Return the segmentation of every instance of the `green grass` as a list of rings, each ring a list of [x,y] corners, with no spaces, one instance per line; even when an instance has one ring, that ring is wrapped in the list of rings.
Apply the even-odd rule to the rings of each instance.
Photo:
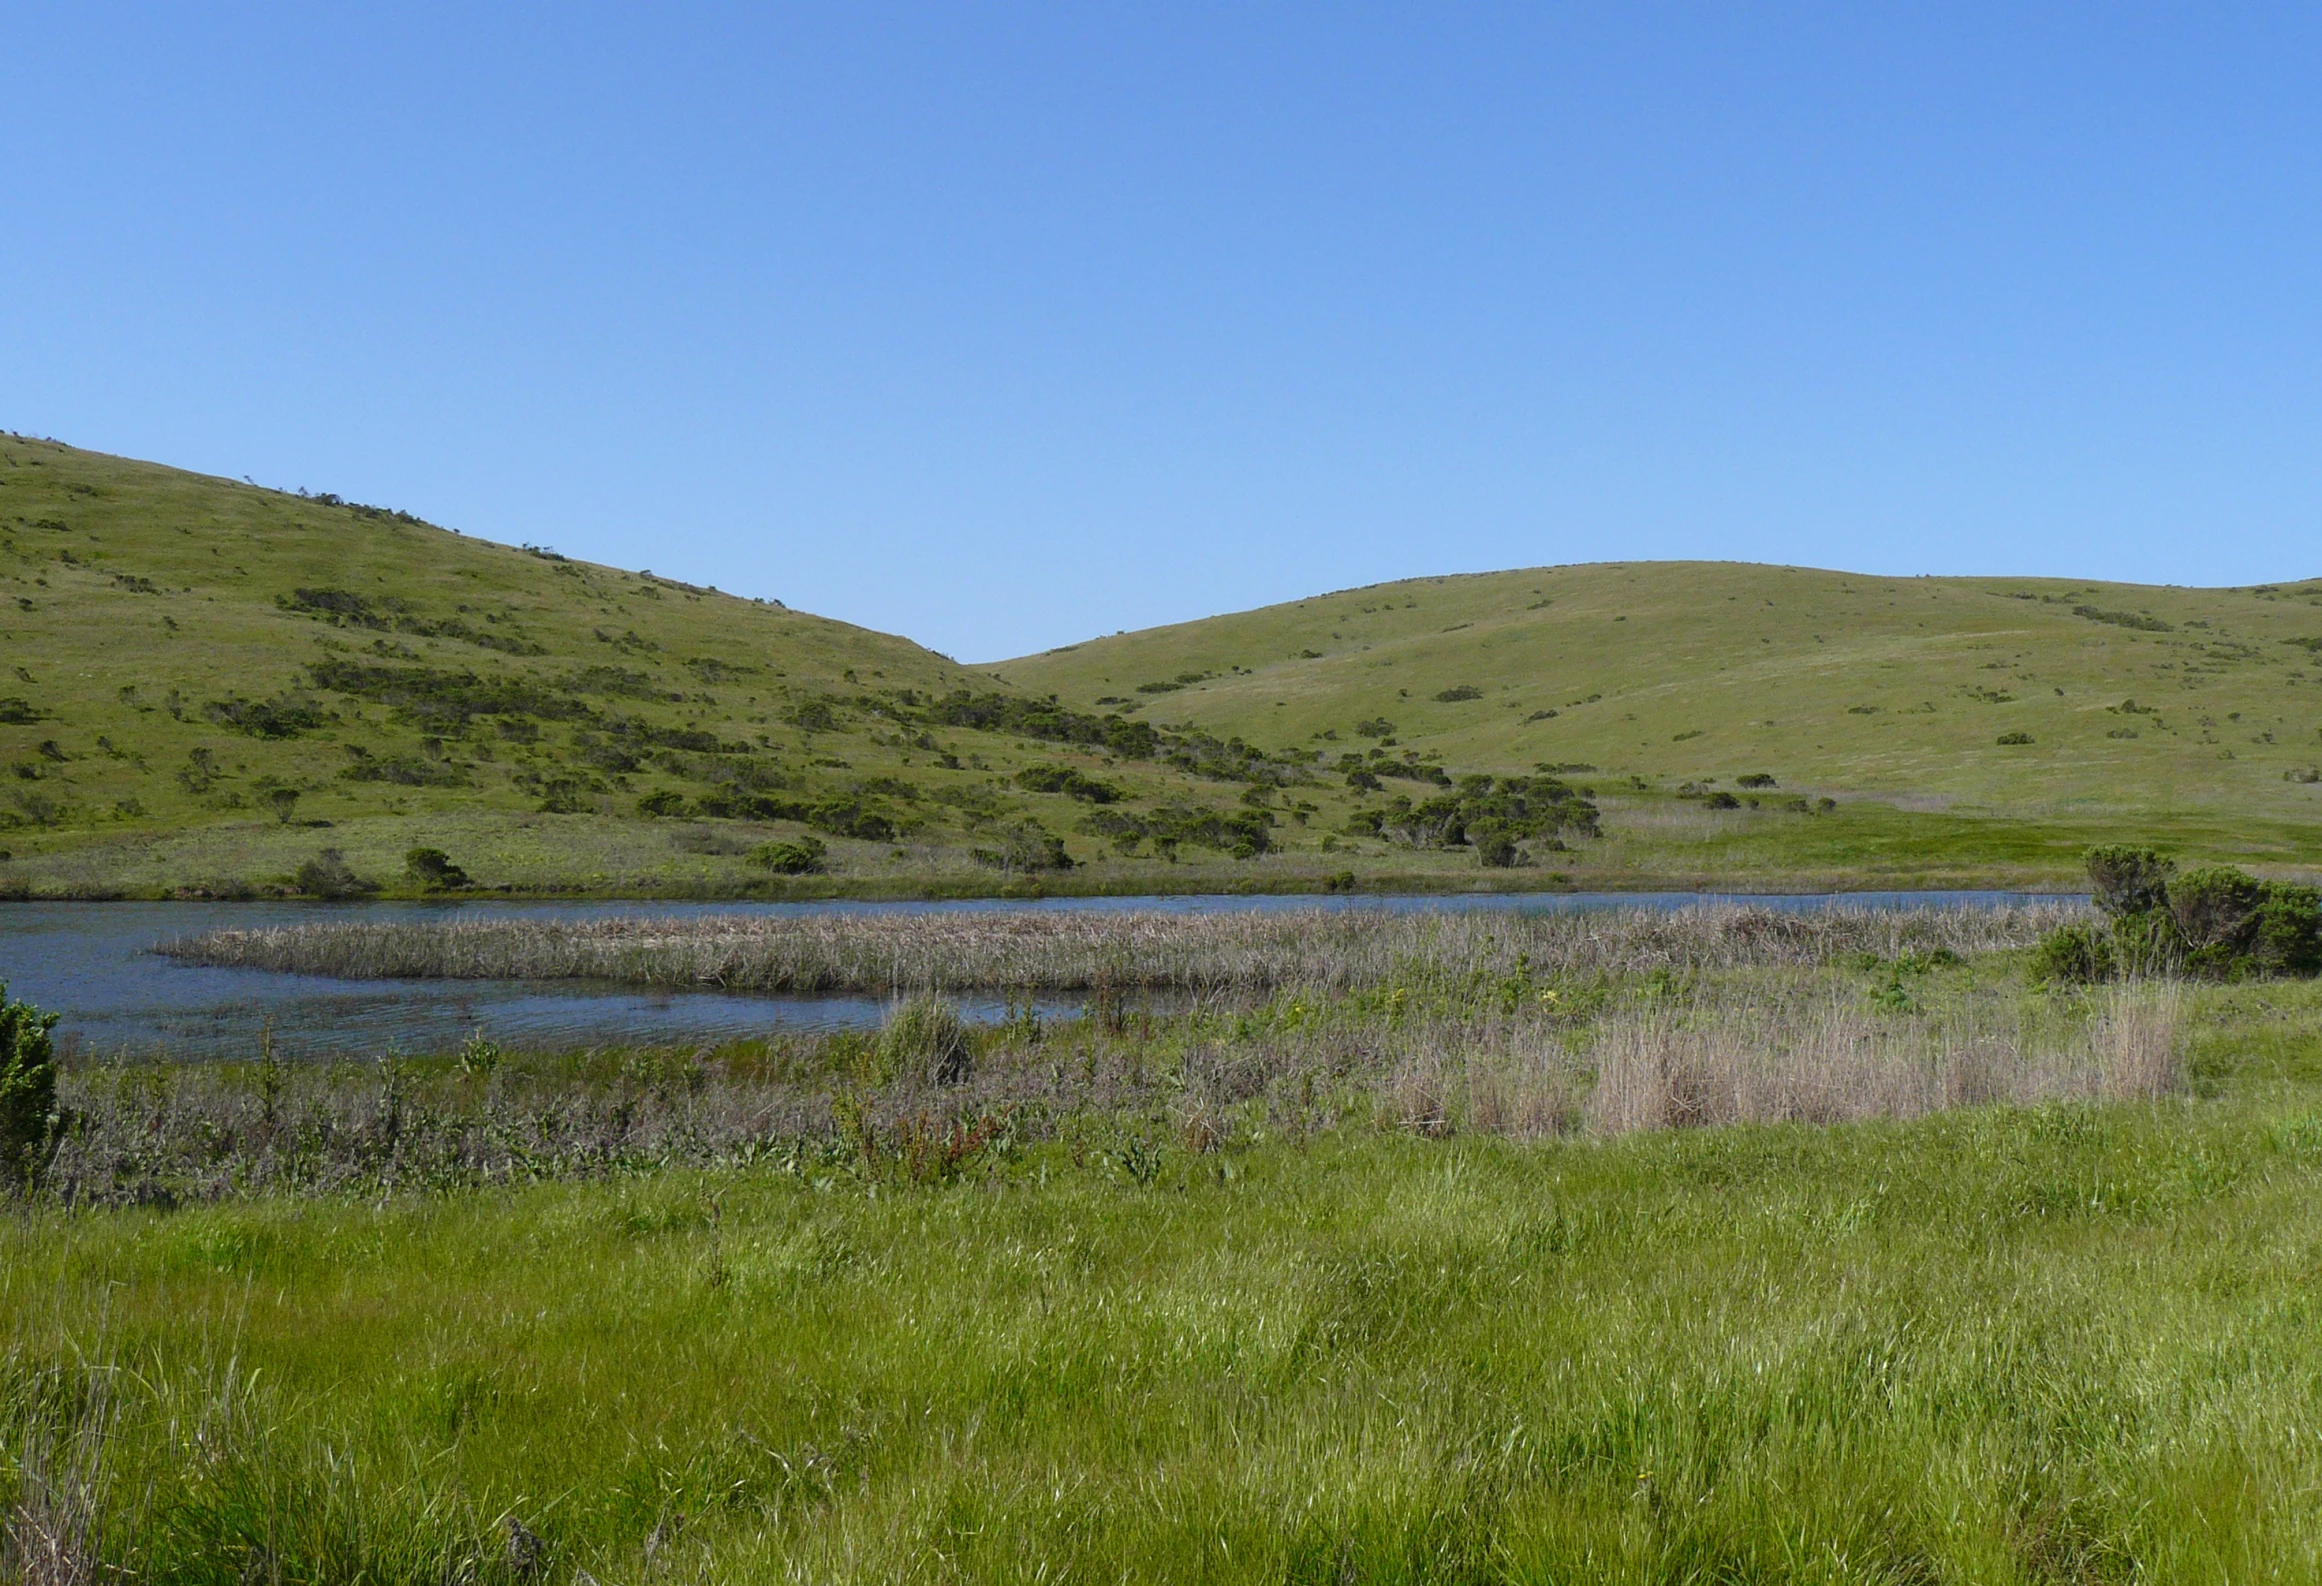
[[[550,1544],[551,1578],[824,1579],[2039,1581],[2309,1579],[2317,1564],[2313,1277],[2322,1249],[2320,1126],[2309,1093],[2138,1109],[1956,1115],[1904,1127],[1751,1130],[1548,1147],[1336,1137],[1178,1164],[1149,1186],[1050,1154],[1001,1180],[898,1194],[766,1174],[711,1174],[368,1205],[278,1203],[14,1220],[2,1235],[12,1383],[93,1349],[120,1361],[117,1492],[142,1518],[120,1545],[155,1580],[234,1580],[260,1547],[286,1580],[430,1580],[480,1542],[483,1579],[501,1578],[498,1518],[512,1513]]]
[[[545,1580],[901,1580],[2014,1581],[2311,1579],[2322,1559],[2313,1288],[2322,1239],[2322,994],[2308,984],[2194,990],[2194,1095],[2162,1104],[1976,1110],[1839,1128],[1751,1127],[1593,1139],[1420,1138],[1359,1116],[1189,1150],[1156,1116],[986,1155],[960,1180],[918,1186],[811,1153],[761,1165],[444,1193],[244,1198],[178,1210],[25,1208],[0,1225],[0,1449],[18,1459],[29,1427],[68,1425],[92,1364],[111,1368],[105,1540],[111,1559],[150,1581],[509,1579],[506,1516],[546,1544]]]
[[[1609,565],[1413,581],[1084,644],[988,669],[964,668],[915,644],[762,602],[466,537],[404,517],[9,436],[0,440],[0,896],[275,895],[325,845],[390,893],[412,891],[401,857],[411,846],[441,847],[484,888],[524,893],[682,896],[1318,889],[1337,876],[1369,889],[1691,886],[1792,888],[2072,882],[2090,841],[2159,840],[2182,856],[2293,870],[2322,863],[2321,785],[2294,781],[2322,756],[2321,639],[2322,585],[2203,592],[2016,580],[1898,580],[1724,564]],[[1384,720],[1397,745],[1457,773],[1568,765],[1603,807],[1605,837],[1512,872],[1483,872],[1469,847],[1424,851],[1351,832],[1350,818],[1424,782],[1348,787],[1337,757],[1370,750]],[[1118,811],[1235,815],[1247,782],[1170,763],[939,720],[927,702],[956,689],[1060,697],[1067,705],[1242,739],[1270,753],[1271,852],[1235,860],[1223,845],[1123,853],[1091,824],[1090,781],[1119,790]],[[826,876],[781,882],[748,861],[751,848],[804,830],[780,811],[736,819],[737,792],[792,810],[849,798],[894,827],[892,838],[834,837]],[[1065,839],[1074,870],[1007,873],[977,860],[1024,821]],[[1682,791],[1738,793],[1747,773],[1775,776],[1757,806],[1717,812]],[[459,709],[412,690],[473,676]],[[1782,809],[1799,795],[1838,801],[1825,816]]]

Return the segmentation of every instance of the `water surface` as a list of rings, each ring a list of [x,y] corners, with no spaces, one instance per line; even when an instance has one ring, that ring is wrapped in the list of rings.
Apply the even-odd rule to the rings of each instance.
[[[919,902],[701,903],[364,902],[360,903],[0,903],[0,978],[11,994],[63,1015],[57,1032],[70,1051],[98,1055],[235,1058],[253,1054],[262,1028],[271,1024],[278,1052],[300,1057],[446,1051],[481,1029],[505,1045],[536,1048],[719,1040],[785,1030],[824,1030],[877,1024],[880,1000],[855,996],[786,997],[653,989],[562,981],[361,981],[182,965],[153,953],[156,943],[213,930],[336,920],[390,922],[488,916],[567,920],[623,915],[882,913],[1137,909],[1182,912],[1324,909],[1573,911],[1609,908],[1671,909],[1717,901],[1747,901],[1773,908],[1810,911],[1833,906],[1990,908],[2049,896],[1984,890],[1747,897],[1703,893],[1354,896],[1173,896]],[[995,1017],[1005,1004],[966,1002],[971,1016]],[[1077,1001],[1043,1002],[1049,1017],[1076,1011]]]

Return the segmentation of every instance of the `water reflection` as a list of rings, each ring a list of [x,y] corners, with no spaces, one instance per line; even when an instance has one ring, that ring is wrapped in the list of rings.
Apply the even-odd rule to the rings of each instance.
[[[625,1043],[669,1043],[876,1024],[883,1005],[875,998],[742,996],[713,991],[662,991],[559,981],[355,981],[178,965],[150,952],[157,942],[214,929],[341,919],[386,921],[467,916],[585,919],[616,915],[764,914],[1147,909],[1188,912],[1309,908],[1413,910],[1507,909],[1552,912],[1620,907],[1666,909],[1725,899],[1711,893],[1371,897],[1215,896],[876,903],[369,903],[345,904],[153,903],[0,903],[0,976],[12,993],[63,1015],[58,1034],[77,1053],[193,1058],[247,1056],[270,1022],[279,1052],[298,1057],[448,1051],[480,1028],[505,1045],[532,1048]],[[1832,905],[1990,907],[2033,900],[2023,893],[1956,891],[1765,897],[1749,900],[1784,909],[1811,910]],[[974,1018],[1000,1018],[1004,1001],[965,1003]],[[1048,1018],[1078,1011],[1076,999],[1041,1003]]]

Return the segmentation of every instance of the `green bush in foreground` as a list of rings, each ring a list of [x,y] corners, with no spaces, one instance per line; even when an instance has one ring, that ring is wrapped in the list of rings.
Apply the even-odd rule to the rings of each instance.
[[[41,1012],[29,1004],[8,999],[5,985],[0,983],[0,1185],[22,1187],[37,1180],[58,1121],[56,1070],[50,1033],[59,1015]]]
[[[2067,925],[2048,934],[2034,956],[2035,977],[2058,983],[2092,983],[2123,974],[2177,975],[2226,981],[2257,977],[2308,977],[2322,972],[2322,892],[2302,884],[2261,880],[2231,866],[2207,867],[2178,874],[2171,862],[2149,849],[2117,845],[2090,850],[2088,864],[2094,900],[2105,919],[2097,925]]]

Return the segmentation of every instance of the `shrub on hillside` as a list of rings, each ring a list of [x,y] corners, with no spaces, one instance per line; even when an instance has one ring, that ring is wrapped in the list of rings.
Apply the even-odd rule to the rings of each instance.
[[[1009,873],[1070,870],[1074,864],[1062,840],[1033,822],[1026,821],[1007,828],[999,834],[999,846],[971,850],[977,861]]]
[[[827,846],[813,836],[804,836],[794,840],[779,840],[766,842],[750,852],[751,862],[776,874],[795,875],[817,873],[825,869]]]
[[[1503,829],[1493,828],[1480,833],[1471,833],[1471,841],[1476,850],[1480,866],[1487,868],[1515,868],[1524,862],[1523,852],[1513,837]]]
[[[444,891],[465,889],[473,884],[468,874],[441,849],[421,846],[412,848],[406,854],[406,875],[426,891]]]
[[[1062,794],[1081,801],[1099,805],[1116,803],[1126,796],[1122,788],[1069,767],[1055,766],[1032,766],[1017,772],[1015,779],[1018,785],[1030,791]]]
[[[292,884],[301,894],[328,900],[362,896],[378,891],[378,884],[359,877],[351,868],[341,850],[335,847],[324,847],[313,857],[301,863],[292,875]]]
[[[1448,703],[1469,701],[1482,698],[1482,690],[1474,685],[1462,684],[1439,691],[1434,697],[1436,701]]]

